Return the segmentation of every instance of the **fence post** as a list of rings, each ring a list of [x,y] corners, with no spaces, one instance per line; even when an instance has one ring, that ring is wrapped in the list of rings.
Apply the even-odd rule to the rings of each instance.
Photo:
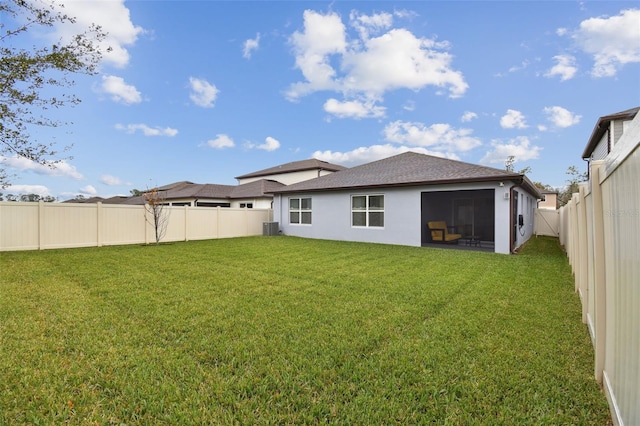
[[[96,213],[97,221],[96,225],[97,229],[97,247],[101,247],[102,245],[102,231],[103,225],[102,223],[103,221],[102,202],[98,202],[96,206]]]
[[[579,196],[580,200],[578,212],[578,249],[578,267],[576,271],[576,275],[579,279],[580,294],[582,305],[582,322],[586,324],[588,320],[587,316],[589,303],[588,272],[589,267],[588,260],[587,228],[588,228],[586,211],[587,207],[587,203],[585,199],[586,188],[586,184],[579,184]]]
[[[604,243],[604,211],[602,195],[602,191],[599,174],[604,161],[592,161],[590,167],[590,171],[592,191],[593,219],[592,229],[593,235],[593,262],[595,310],[594,315],[594,326],[595,336],[594,343],[595,361],[594,370],[595,378],[601,385],[603,381],[603,373],[606,354],[606,267]]]
[[[216,208],[216,239],[220,238],[220,217],[221,207],[219,206],[217,207]]]
[[[38,250],[43,250],[44,236],[44,202],[39,200],[38,205]]]
[[[148,228],[149,224],[148,215],[148,204],[145,203],[143,207],[143,217],[144,223],[143,221],[144,227],[144,231],[145,245],[149,245],[149,235]]]
[[[185,236],[184,241],[188,241],[188,233],[189,229],[188,225],[189,217],[189,205],[186,205],[185,203],[184,210],[185,210],[184,217],[185,218],[184,221],[185,221],[184,226],[184,234]]]

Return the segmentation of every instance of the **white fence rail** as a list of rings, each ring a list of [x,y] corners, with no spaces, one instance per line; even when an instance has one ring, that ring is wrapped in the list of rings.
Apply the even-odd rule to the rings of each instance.
[[[155,242],[154,227],[144,206],[114,205],[108,204],[0,202],[0,251],[27,250],[113,245],[142,244]],[[175,207],[166,206],[165,211],[168,215],[168,223],[163,242],[225,238],[254,235],[262,235],[263,223],[272,220],[272,211],[268,209],[246,209],[191,207],[187,206]]]
[[[595,351],[595,377],[602,384],[611,408],[614,423],[621,425],[640,425],[640,126],[639,115],[625,132],[610,154],[602,161],[593,161],[590,166],[590,183],[582,185],[569,203],[560,210],[560,240],[565,248],[575,276],[576,290],[580,296],[583,308],[582,320],[588,325]]]

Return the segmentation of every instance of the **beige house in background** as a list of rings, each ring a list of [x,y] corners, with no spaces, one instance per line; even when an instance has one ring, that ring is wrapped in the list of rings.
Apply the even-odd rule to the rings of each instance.
[[[538,208],[543,209],[556,210],[558,207],[558,193],[554,191],[541,191],[542,197],[538,202]]]

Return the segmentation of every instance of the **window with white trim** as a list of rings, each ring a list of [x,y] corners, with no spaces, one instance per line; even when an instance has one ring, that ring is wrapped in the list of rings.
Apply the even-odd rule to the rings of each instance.
[[[353,227],[384,227],[384,195],[377,194],[375,195],[352,195],[352,201],[351,214]]]
[[[289,198],[289,208],[290,224],[312,224],[312,198]]]

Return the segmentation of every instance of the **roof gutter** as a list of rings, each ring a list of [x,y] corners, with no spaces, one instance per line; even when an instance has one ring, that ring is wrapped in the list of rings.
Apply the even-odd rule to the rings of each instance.
[[[501,176],[491,176],[483,178],[465,179],[445,179],[436,181],[420,182],[410,182],[371,184],[354,185],[344,186],[312,188],[303,188],[299,189],[286,187],[268,192],[270,194],[311,192],[332,191],[355,190],[369,189],[390,188],[400,187],[423,186],[428,186],[461,183],[494,182],[510,180],[514,181],[521,182],[524,175],[516,174]],[[538,194],[537,190],[534,189],[534,193]],[[531,183],[531,187],[534,187]]]

